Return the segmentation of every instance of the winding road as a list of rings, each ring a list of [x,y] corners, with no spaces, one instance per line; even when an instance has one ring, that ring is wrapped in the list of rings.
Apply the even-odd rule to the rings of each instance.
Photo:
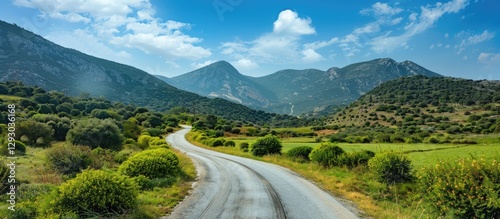
[[[183,129],[168,136],[167,140],[169,144],[185,153],[191,158],[197,167],[199,179],[191,195],[181,202],[167,218],[208,218],[290,218],[307,219],[336,218],[343,219],[356,218],[358,217],[329,194],[295,173],[285,168],[276,165],[250,159],[225,154],[201,148],[193,145],[185,139],[185,134],[191,130],[188,126]]]

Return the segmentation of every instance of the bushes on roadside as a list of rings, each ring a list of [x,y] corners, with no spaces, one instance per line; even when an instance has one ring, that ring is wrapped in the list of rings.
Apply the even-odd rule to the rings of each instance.
[[[310,160],[317,163],[322,166],[325,167],[336,166],[340,166],[339,156],[343,154],[344,150],[341,148],[335,145],[333,145],[329,143],[322,143],[321,145],[313,149],[309,155]]]
[[[169,176],[173,176],[177,174],[179,170],[179,161],[176,155],[171,151],[167,149],[163,148],[159,148],[155,149],[147,150],[136,154],[129,158],[125,161],[119,166],[118,170],[125,175],[132,177],[143,175],[151,179],[156,178],[163,178]]]
[[[41,205],[38,210],[40,215],[62,214],[71,212],[81,217],[86,217],[98,215],[101,216],[110,216],[129,212],[136,207],[138,190],[138,186],[131,178],[112,172],[107,172],[100,170],[86,170],[79,174],[73,179],[69,180],[61,185],[55,190],[47,196]]]
[[[286,152],[286,156],[290,158],[295,161],[297,161],[296,160],[301,162],[306,161],[310,161],[309,156],[309,155],[313,149],[312,147],[306,146],[298,146],[300,147],[295,147]]]
[[[224,146],[229,147],[235,147],[235,145],[236,145],[234,141],[230,140],[225,142],[224,141]]]
[[[48,149],[47,148],[46,157],[49,164],[57,171],[62,174],[71,175],[75,174],[88,167],[92,162],[89,148],[84,146],[75,146],[68,144],[62,144],[58,145],[55,145]]]
[[[76,126],[69,130],[66,137],[68,141],[75,145],[81,145],[88,146],[91,148],[95,148],[99,147],[106,148],[114,150],[120,150],[122,147],[122,143],[124,139],[123,134],[122,136],[121,131],[113,119],[108,119],[102,120],[93,118],[86,120],[79,120]]]
[[[371,159],[368,161],[368,165],[371,171],[377,180],[377,181],[391,185],[410,181],[413,179],[411,162],[406,156],[399,152],[391,151],[383,151],[385,152],[378,153]]]
[[[249,150],[249,143],[245,142],[241,142],[243,143],[240,143],[239,148],[240,146],[240,150],[242,150],[244,152],[248,152]]]
[[[275,136],[267,135],[267,136],[259,138],[255,141],[252,145],[251,151],[254,156],[262,156],[270,154],[281,154],[282,145],[281,144],[280,140],[276,137]]]
[[[422,196],[432,210],[438,213],[445,218],[500,218],[500,164],[498,159],[494,160],[490,160],[469,158],[464,158],[454,162],[440,162],[435,165],[423,168],[418,175],[420,192],[426,196]]]
[[[363,150],[361,151],[357,151],[349,153],[344,153],[338,158],[339,160],[339,164],[342,166],[349,167],[347,168],[352,168],[363,165],[367,165],[369,160],[375,156],[375,153],[371,151],[367,150]]]

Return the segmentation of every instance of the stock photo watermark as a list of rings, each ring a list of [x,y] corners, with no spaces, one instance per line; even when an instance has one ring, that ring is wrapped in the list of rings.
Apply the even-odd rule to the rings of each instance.
[[[216,12],[219,17],[219,18],[222,22],[224,19],[224,14],[227,12],[232,12],[235,8],[235,7],[239,5],[244,1],[242,0],[215,0],[214,2],[213,0],[213,5]]]
[[[7,183],[7,193],[8,197],[7,201],[9,205],[8,206],[8,210],[15,211],[16,199],[17,184],[16,179],[16,161],[17,159],[15,150],[16,148],[16,144],[15,140],[16,134],[15,135],[16,127],[16,105],[11,103],[8,107],[8,115],[7,132],[7,143],[8,155],[7,157],[8,163],[6,164],[8,172]]]

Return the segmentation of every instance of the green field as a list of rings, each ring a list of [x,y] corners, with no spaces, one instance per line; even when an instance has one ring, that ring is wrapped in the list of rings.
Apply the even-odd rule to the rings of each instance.
[[[500,155],[500,143],[489,140],[477,141],[481,144],[432,144],[420,143],[416,144],[394,143],[369,143],[363,144],[357,143],[353,144],[349,143],[339,143],[338,145],[346,151],[349,152],[359,150],[370,150],[376,152],[384,150],[390,150],[401,151],[407,154],[412,161],[415,168],[420,168],[427,165],[432,165],[441,160],[454,160],[461,158],[473,156],[476,157],[484,156],[486,158],[491,158]],[[294,147],[303,146],[315,147],[321,144],[316,142],[314,137],[298,137],[296,138],[287,138],[281,139],[283,144],[283,152],[286,152]],[[237,137],[233,138],[226,138],[229,140],[233,140],[238,145],[243,142],[253,143],[257,137]],[[490,139],[495,137],[490,137]]]

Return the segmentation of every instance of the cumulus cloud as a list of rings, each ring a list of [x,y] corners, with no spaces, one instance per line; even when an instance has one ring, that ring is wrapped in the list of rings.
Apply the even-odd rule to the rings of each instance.
[[[273,24],[273,32],[265,33],[253,40],[244,42],[242,41],[224,42],[221,47],[222,51],[222,54],[231,55],[235,58],[241,60],[252,60],[256,63],[267,62],[288,62],[300,60],[302,53],[302,46],[300,42],[302,36],[314,34],[316,33],[314,28],[311,24],[312,22],[310,18],[303,18],[299,17],[298,13],[291,10],[285,10],[280,12],[277,19]]]
[[[369,8],[364,9],[360,11],[361,14],[366,15],[372,14],[375,16],[392,15],[390,16],[395,15],[403,11],[401,8],[396,7],[392,7],[390,6],[386,3],[377,2],[374,4]]]
[[[19,6],[37,9],[41,12],[43,16],[75,23],[81,22],[89,24],[100,43],[95,45],[107,46],[105,44],[110,43],[117,47],[135,48],[149,54],[159,55],[169,60],[173,60],[181,58],[195,60],[207,57],[211,55],[210,50],[194,45],[202,41],[202,39],[185,34],[184,31],[189,30],[190,26],[189,24],[171,20],[164,22],[155,17],[155,12],[148,0],[116,0],[112,1],[92,0],[67,0],[63,1],[45,0],[14,0],[14,4]],[[62,42],[66,45],[70,44]]]
[[[303,61],[308,63],[315,62],[323,60],[323,57],[314,50],[312,49],[306,49],[302,51],[302,55],[303,55],[302,59]]]
[[[247,59],[243,58],[231,63],[233,65],[238,69],[242,70],[246,70],[258,68],[259,66],[258,64],[249,59]]]

